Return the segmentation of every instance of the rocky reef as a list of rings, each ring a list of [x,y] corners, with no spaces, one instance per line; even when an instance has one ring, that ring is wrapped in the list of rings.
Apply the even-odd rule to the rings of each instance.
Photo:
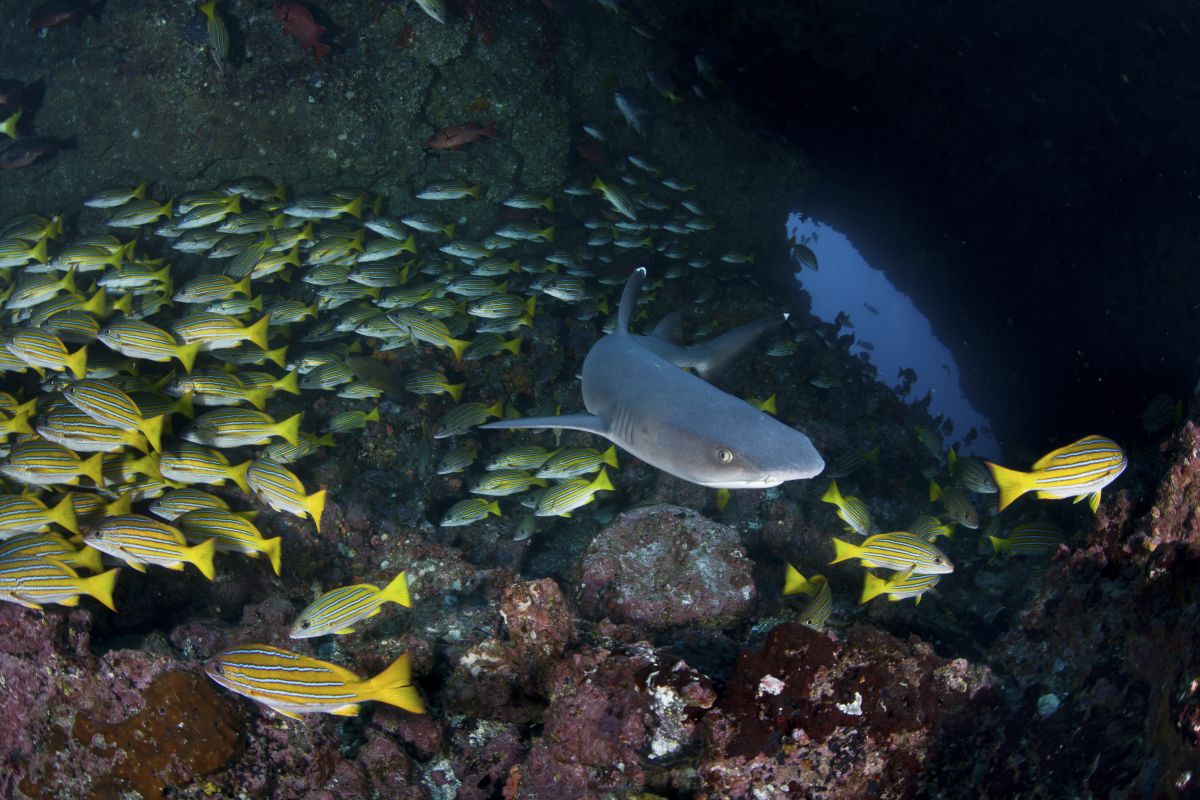
[[[560,798],[817,798],[1200,797],[1200,516],[1200,427],[1185,419],[1167,436],[1139,434],[1130,467],[1092,516],[1085,505],[1025,503],[1004,519],[1054,519],[1066,541],[1045,559],[995,558],[984,532],[960,528],[945,545],[957,569],[918,605],[881,598],[860,606],[861,566],[829,563],[842,522],[821,498],[826,478],[719,496],[620,454],[612,492],[568,518],[538,519],[531,533],[509,514],[459,528],[437,524],[475,475],[439,474],[431,426],[454,405],[445,396],[389,395],[378,403],[380,419],[295,468],[306,485],[329,490],[322,526],[260,508],[263,533],[285,537],[283,572],[274,577],[257,561],[221,559],[216,581],[163,570],[121,578],[115,615],[86,599],[80,608],[0,606],[0,799],[177,798],[556,800]],[[801,21],[781,4],[666,4],[615,15],[598,3],[461,0],[441,25],[410,2],[308,3],[333,51],[318,63],[281,32],[269,3],[218,3],[232,35],[228,62],[213,63],[203,16],[189,5],[133,1],[38,36],[14,13],[0,18],[1,78],[19,81],[39,96],[24,131],[75,140],[53,158],[1,174],[0,215],[73,209],[102,186],[149,179],[163,197],[250,173],[268,174],[299,194],[349,184],[400,202],[429,181],[461,177],[483,185],[483,202],[455,209],[460,228],[483,231],[503,218],[497,201],[519,190],[549,194],[643,152],[666,172],[695,180],[694,200],[716,221],[711,254],[751,251],[756,259],[701,304],[689,276],[656,288],[653,314],[682,311],[686,330],[707,336],[770,313],[789,311],[794,358],[752,353],[720,380],[741,398],[778,397],[778,418],[805,431],[829,461],[878,445],[881,458],[838,479],[891,531],[929,512],[928,475],[943,469],[915,438],[913,424],[938,429],[923,403],[907,403],[839,343],[839,330],[809,316],[783,229],[818,177],[784,125],[769,124],[766,97],[779,82],[756,81],[794,49],[856,86],[888,68],[867,35]],[[371,676],[408,651],[428,714],[369,703],[356,717],[285,718],[210,683],[200,665],[227,646],[250,641],[293,648]],[[601,325],[559,309],[545,311],[524,335],[521,356],[455,363],[458,375],[493,401],[579,409],[578,370]],[[349,634],[297,643],[287,633],[298,612],[325,590],[354,583],[384,583],[407,570],[414,605],[389,609]],[[829,576],[834,610],[827,631],[799,625],[804,600],[781,597],[785,562]],[[1003,146],[979,159],[1009,197],[1022,175],[1067,146],[1058,143],[1030,166]],[[424,148],[436,130],[474,120],[493,125],[501,134],[449,153]],[[281,401],[317,424],[358,405],[326,393]],[[634,89],[651,112],[644,136],[629,130],[612,103],[616,89]],[[426,347],[372,358],[394,375],[448,355]],[[937,108],[912,103],[902,115],[920,140]],[[647,70],[671,75],[683,100],[662,97],[647,84]],[[764,19],[810,32],[788,43],[763,33]],[[552,447],[596,444],[581,432],[536,439]],[[771,58],[742,59],[753,37],[779,45]],[[479,439],[492,452],[518,439],[491,431]],[[695,56],[712,57],[719,76],[706,79]],[[603,144],[580,134],[584,123],[607,131]],[[1064,185],[1058,205],[1087,191]],[[957,151],[944,170],[975,160]]]

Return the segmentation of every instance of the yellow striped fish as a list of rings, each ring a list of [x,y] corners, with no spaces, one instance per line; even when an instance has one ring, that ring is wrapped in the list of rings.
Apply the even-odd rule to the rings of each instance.
[[[183,570],[185,563],[192,563],[209,581],[215,578],[213,560],[215,541],[211,539],[190,548],[181,531],[171,525],[140,515],[130,514],[107,519],[85,535],[84,542],[95,549],[120,559],[138,571],[146,572],[146,565],[156,565],[179,571]]]
[[[968,495],[965,490],[957,486],[941,487],[935,480],[930,479],[930,502],[941,500],[946,513],[945,516],[951,521],[970,529],[979,529],[979,519],[978,512],[972,504]]]
[[[168,362],[173,358],[179,361],[187,372],[191,372],[200,346],[198,342],[187,344],[178,344],[170,333],[140,320],[123,319],[110,323],[99,332],[98,339],[113,350],[131,358],[142,359],[158,362]]]
[[[406,652],[383,672],[367,680],[340,666],[279,648],[260,644],[248,644],[235,647],[215,656],[204,665],[205,672],[215,682],[229,690],[263,704],[285,716],[297,719],[305,713],[326,713],[344,716],[356,716],[363,701],[383,702],[417,714],[425,713],[423,703],[417,690],[412,684],[410,657]]]
[[[78,535],[79,531],[72,495],[68,495],[60,500],[53,508],[49,508],[42,500],[31,495],[0,495],[0,539],[16,534],[38,532],[48,530],[51,524],[58,524],[71,533]]]
[[[342,634],[352,633],[355,623],[379,614],[383,603],[392,602],[408,608],[411,604],[406,572],[402,572],[382,589],[370,584],[359,584],[340,588],[326,593],[303,610],[291,628],[290,637],[299,639],[316,637],[331,633]]]
[[[1058,549],[1065,541],[1064,533],[1059,527],[1049,522],[1032,522],[1016,526],[1008,538],[989,535],[988,537],[993,547],[994,553],[993,559],[1002,554],[1044,556]]]
[[[0,562],[0,600],[7,600],[32,608],[41,608],[43,604],[78,605],[80,595],[91,596],[111,610],[116,611],[112,595],[120,568],[89,577],[81,577],[70,567],[56,559],[27,556],[10,558]]]
[[[885,579],[870,572],[865,572],[864,585],[859,604],[865,604],[875,597],[884,594],[893,602],[914,597],[915,604],[919,604],[924,593],[936,586],[942,576],[938,574],[916,574],[906,571]]]
[[[439,523],[440,526],[447,527],[464,526],[486,518],[490,514],[501,517],[501,509],[496,501],[488,501],[483,498],[468,498],[454,504],[448,510]]]
[[[127,429],[135,429],[142,432],[153,449],[160,452],[162,448],[162,435],[165,416],[144,417],[133,399],[123,391],[107,381],[95,379],[83,379],[75,382],[64,388],[62,393],[71,404],[100,423]]]
[[[505,496],[525,492],[532,486],[547,487],[547,480],[536,477],[523,470],[515,469],[502,469],[487,472],[479,478],[474,487],[469,490],[475,494],[491,496]]]
[[[595,472],[606,464],[614,468],[618,467],[616,447],[611,446],[601,453],[593,448],[570,448],[556,451],[549,457],[535,475],[540,478],[551,479],[565,479],[578,477]]]
[[[944,553],[925,540],[906,532],[888,532],[870,536],[859,546],[834,538],[835,557],[831,564],[857,557],[865,567],[880,567],[903,571],[911,569],[913,574],[945,574],[953,572],[954,566]]]
[[[245,325],[239,320],[233,317],[209,312],[195,312],[173,323],[171,327],[175,334],[186,344],[197,343],[203,351],[233,348],[245,341],[251,342],[264,350],[269,350],[268,337],[269,315],[265,315],[252,325]]]
[[[180,516],[190,511],[201,509],[231,510],[227,502],[222,498],[201,490],[188,488],[170,490],[150,505],[149,509],[152,514],[168,522],[172,522]],[[253,519],[257,511],[236,512],[248,519]]]
[[[212,538],[218,551],[240,553],[256,559],[261,554],[266,556],[276,575],[280,575],[281,557],[281,541],[279,537],[265,539],[255,525],[244,517],[229,511],[218,509],[197,509],[183,514],[173,520],[190,542],[199,542]]]
[[[69,353],[63,341],[56,335],[47,331],[34,328],[28,328],[16,331],[10,335],[5,343],[7,350],[22,361],[38,369],[49,369],[59,371],[68,371],[77,379],[86,376],[87,354],[86,344],[73,353]]]
[[[11,558],[28,557],[53,558],[75,569],[86,569],[94,573],[102,572],[101,554],[92,548],[86,546],[80,549],[57,533],[49,531],[38,533],[22,533],[7,539],[0,540],[0,563]]]
[[[326,498],[326,490],[322,489],[310,495],[306,495],[305,488],[299,478],[286,468],[274,461],[263,458],[256,460],[251,464],[247,473],[247,482],[251,490],[274,510],[287,512],[299,517],[310,516],[314,522],[319,533]]]
[[[294,445],[298,445],[302,412],[278,422],[266,413],[233,407],[227,407],[210,411],[200,416],[181,434],[185,440],[221,448],[268,444],[273,437],[281,438]]]
[[[135,429],[121,428],[99,422],[84,412],[68,406],[56,409],[40,417],[37,426],[37,431],[44,439],[63,445],[76,452],[116,452],[130,445],[144,453],[150,451],[150,445],[143,433]]]
[[[159,468],[163,478],[184,484],[224,485],[226,481],[232,481],[245,492],[251,492],[246,476],[251,463],[249,460],[232,466],[229,460],[223,453],[189,442],[175,442],[161,454]]]
[[[535,512],[536,516],[570,516],[572,511],[591,502],[598,491],[615,491],[606,471],[603,467],[596,478],[590,482],[583,478],[572,479],[542,492],[539,497]]]
[[[1102,489],[1118,477],[1127,466],[1127,458],[1121,447],[1110,439],[1100,436],[1088,436],[1064,447],[1052,451],[1037,461],[1029,472],[1008,469],[992,462],[985,462],[999,488],[999,508],[1003,510],[1024,493],[1034,491],[1039,499],[1075,498],[1075,503],[1087,496],[1092,512],[1097,511]]]
[[[463,403],[454,407],[439,421],[434,438],[439,439],[465,434],[473,427],[487,421],[493,417],[500,418],[503,413],[503,400],[498,400],[491,406],[486,406],[482,403],[476,402]]]
[[[835,505],[837,509],[837,515],[847,526],[846,530],[856,532],[864,536],[870,536],[875,530],[875,524],[868,508],[861,500],[853,496],[842,496],[835,481],[832,481],[829,487],[821,497],[822,501]]]
[[[805,594],[812,597],[800,614],[801,623],[819,632],[824,631],[827,627],[832,608],[832,593],[827,579],[820,575],[815,575],[811,578],[806,578],[790,564],[786,564],[785,585],[783,591],[783,595]]]
[[[68,448],[56,443],[40,439],[33,439],[20,442],[13,446],[8,456],[0,465],[0,472],[21,482],[34,485],[66,484],[75,486],[84,477],[91,479],[95,485],[101,487],[105,486],[103,453],[97,453],[88,459],[82,459]]]

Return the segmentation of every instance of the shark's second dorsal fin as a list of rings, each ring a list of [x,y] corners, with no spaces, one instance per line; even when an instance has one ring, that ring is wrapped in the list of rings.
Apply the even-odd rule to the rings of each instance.
[[[654,337],[673,344],[680,344],[682,340],[682,334],[683,316],[678,312],[672,312],[662,319],[656,326],[650,335]]]
[[[636,307],[637,297],[647,275],[646,267],[639,267],[632,274],[626,284],[622,295],[618,312],[618,323],[615,333],[619,335],[627,335],[629,331],[629,325],[633,318]]]

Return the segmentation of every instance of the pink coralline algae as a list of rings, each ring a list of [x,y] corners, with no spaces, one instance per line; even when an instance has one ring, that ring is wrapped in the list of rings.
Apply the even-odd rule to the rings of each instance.
[[[677,506],[658,505],[624,513],[595,537],[582,560],[579,602],[581,611],[591,619],[637,624],[649,630],[662,630],[674,626],[697,625],[715,628],[727,627],[745,618],[753,610],[757,595],[752,575],[752,563],[745,554],[736,529],[716,523],[691,510]]]
[[[545,712],[543,733],[534,741],[528,759],[511,770],[504,795],[509,800],[552,800],[617,796],[647,788],[662,790],[653,779],[667,780],[671,772],[656,768],[656,763],[692,754],[698,745],[700,715],[714,703],[716,697],[709,680],[678,660],[672,660],[645,643],[619,652],[593,647],[567,657],[557,665],[548,687],[550,703]]]
[[[851,628],[843,642],[791,622],[774,628],[760,650],[745,652],[739,659],[736,672],[714,711],[705,716],[706,745],[699,762],[700,797],[712,799],[739,797],[905,798],[918,796],[922,769],[943,740],[971,727],[973,715],[990,706],[994,680],[987,669],[936,656],[929,645],[916,641],[906,642],[871,628]]]

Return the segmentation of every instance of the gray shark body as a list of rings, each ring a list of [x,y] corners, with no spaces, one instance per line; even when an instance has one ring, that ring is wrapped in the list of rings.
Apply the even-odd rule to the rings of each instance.
[[[597,341],[585,359],[582,372],[582,395],[588,413],[498,421],[481,426],[486,429],[559,428],[586,431],[602,436],[647,463],[684,480],[713,488],[760,488],[778,485],[784,481],[814,477],[824,469],[824,462],[807,436],[737,398],[720,390],[681,367],[691,367],[704,376],[714,374],[766,330],[782,322],[781,318],[747,324],[698,348],[685,348],[671,341],[677,324],[668,317],[650,337],[631,335],[628,327],[646,271],[640,267],[629,279],[622,297],[616,332]]]

